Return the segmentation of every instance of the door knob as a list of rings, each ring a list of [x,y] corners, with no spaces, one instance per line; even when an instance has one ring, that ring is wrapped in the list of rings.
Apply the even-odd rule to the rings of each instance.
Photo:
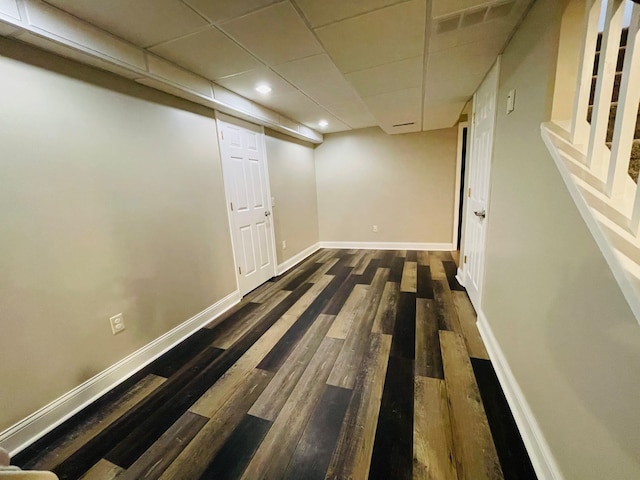
[[[265,211],[265,216],[267,217],[271,215],[271,212],[269,211]]]
[[[486,216],[486,212],[484,209],[479,211],[474,211],[474,215],[476,215],[476,216],[484,219]]]

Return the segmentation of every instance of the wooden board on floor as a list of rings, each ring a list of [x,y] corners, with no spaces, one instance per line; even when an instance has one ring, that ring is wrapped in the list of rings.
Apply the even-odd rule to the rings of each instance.
[[[268,386],[260,396],[249,411],[249,414],[258,417],[271,421],[275,420],[284,405],[315,354],[319,346],[336,317],[327,315],[320,315],[292,352],[287,361],[278,371]]]
[[[387,282],[384,288],[382,296],[376,315],[372,329],[372,333],[381,333],[391,335],[393,331],[400,288],[399,284],[395,282]]]
[[[282,478],[310,415],[324,390],[324,384],[343,344],[341,340],[325,337],[319,348],[273,424],[244,472],[242,478],[250,480],[278,478]]]
[[[416,350],[415,375],[442,379],[444,378],[440,345],[438,322],[435,313],[434,301],[432,300],[418,298],[416,301]]]
[[[414,430],[414,466],[413,477],[417,479],[434,480],[458,480],[453,449],[449,410],[445,384],[444,380],[422,377],[416,377],[415,381]]]
[[[408,292],[417,293],[417,262],[405,261],[400,287],[400,292]]]
[[[489,356],[487,352],[477,327],[476,319],[477,319],[475,311],[466,293],[462,291],[452,291],[452,295],[468,351],[471,357],[479,358],[489,360]]]
[[[326,478],[333,479],[351,478],[356,479],[368,477],[369,470],[384,383],[391,344],[391,336],[373,334],[368,345],[368,349],[359,374],[356,380],[354,391],[327,473]]]
[[[251,406],[267,386],[272,377],[272,373],[259,370],[251,370],[247,376],[246,380],[241,387],[232,392],[223,404],[212,416],[199,432],[167,469],[162,476],[162,480],[189,480],[200,476],[242,419]]]
[[[455,332],[459,334],[463,334],[456,308],[453,301],[452,293],[449,287],[447,280],[434,280],[433,282],[434,296],[436,309],[436,314],[439,320],[439,326],[441,330],[447,330]]]
[[[101,432],[107,428],[115,421],[130,410],[137,404],[164,383],[167,379],[154,375],[148,375],[127,391],[118,401],[114,402],[97,412],[77,427],[78,434],[65,438],[34,464],[26,467],[35,470],[51,470],[61,463]],[[100,472],[104,471],[104,465],[100,465]]]
[[[370,287],[369,285],[360,285],[355,285],[347,300],[338,313],[332,326],[327,335],[332,338],[345,339],[351,327],[357,312],[360,309],[368,294]]]
[[[446,386],[450,409],[452,428],[452,435],[458,475],[461,480],[498,480],[504,478],[471,364],[463,338],[455,332],[441,331],[440,337]]]
[[[102,459],[82,476],[80,480],[113,480],[117,478],[124,470],[120,467],[104,459]]]

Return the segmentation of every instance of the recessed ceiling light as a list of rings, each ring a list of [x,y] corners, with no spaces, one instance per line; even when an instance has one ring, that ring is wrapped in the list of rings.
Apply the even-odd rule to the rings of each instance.
[[[328,122],[325,120],[320,120],[319,123],[318,123],[321,128],[324,128],[328,126]]]
[[[267,94],[271,92],[272,91],[271,87],[265,84],[261,84],[256,87],[255,90],[262,94]]]

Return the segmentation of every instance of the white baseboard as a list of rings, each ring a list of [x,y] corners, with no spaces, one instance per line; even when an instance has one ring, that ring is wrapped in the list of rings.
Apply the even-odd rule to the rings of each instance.
[[[401,242],[349,242],[327,241],[320,241],[320,248],[345,249],[362,249],[385,250],[407,250],[430,251],[453,251],[455,248],[453,243],[423,243]]]
[[[236,304],[241,300],[239,292],[235,291],[176,327],[75,388],[6,430],[0,433],[0,447],[5,448],[13,456],[49,432],[82,409],[134,374],[145,366]]]
[[[314,253],[321,248],[319,242],[315,244],[300,252],[277,266],[277,275],[280,275],[287,271]]]
[[[546,480],[560,480],[564,479],[556,462],[522,391],[519,386],[495,337],[484,313],[481,310],[478,314],[478,327],[501,385],[506,397],[538,478]]]

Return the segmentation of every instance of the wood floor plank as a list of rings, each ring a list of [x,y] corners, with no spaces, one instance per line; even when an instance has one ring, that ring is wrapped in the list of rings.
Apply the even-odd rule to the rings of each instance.
[[[453,260],[457,267],[458,266],[460,265],[460,252],[459,250],[455,250],[451,252],[451,255]]]
[[[354,274],[358,267],[362,267],[364,269],[368,263],[369,258],[369,251],[365,250],[358,250],[354,256],[352,261],[347,265],[353,267]],[[363,260],[366,256],[367,260]],[[358,273],[361,274],[362,272]]]
[[[332,338],[345,339],[351,327],[357,312],[360,309],[368,294],[370,286],[360,284],[359,285],[355,285],[347,300],[338,313],[327,335]]]
[[[265,356],[295,322],[298,317],[288,314],[283,314],[279,319],[245,354],[205,393],[190,407],[190,411],[204,416],[213,417],[218,410],[224,405],[230,395],[245,384],[252,373]]]
[[[324,263],[324,266],[319,269],[312,274],[308,279],[308,283],[316,283],[321,280],[325,276],[326,276],[329,270],[332,270],[339,260],[338,258],[333,258]]]
[[[357,283],[362,284],[371,284],[376,273],[379,267],[380,260],[375,258],[370,258],[369,262],[366,267],[362,274],[363,275],[355,276],[354,277]]]
[[[399,294],[391,350],[391,356],[404,358],[410,360],[415,360],[416,324],[416,293],[400,292]]]
[[[370,288],[364,307],[355,318],[354,323],[348,334],[337,360],[327,382],[331,385],[349,389],[353,388],[362,360],[366,352],[369,337],[389,273],[389,269],[378,269]]]
[[[413,361],[400,357],[390,356],[388,364],[375,437],[369,475],[369,479],[375,479],[386,480],[390,479],[399,480],[411,479],[413,471],[413,432],[414,382]]]
[[[392,261],[391,264],[389,279],[390,282],[395,282],[400,283],[402,279],[402,275],[404,267],[404,258],[399,256],[395,256]]]
[[[259,306],[259,303],[249,302],[245,303],[243,302],[236,305],[219,317],[213,320],[203,327],[206,328],[215,328],[220,326],[226,323],[233,324],[237,323],[238,319],[243,317]]]
[[[39,457],[38,461],[24,465],[24,469],[43,470],[52,470],[127,412],[166,381],[164,378],[151,374],[145,377],[121,396],[117,401],[107,405],[85,420],[77,425],[73,433],[50,445],[47,452]]]
[[[430,264],[429,256],[429,252],[427,251],[418,251],[417,256],[418,265],[425,266],[429,266]]]
[[[327,385],[323,394],[319,400],[299,441],[285,473],[285,478],[312,480],[323,480],[332,456],[345,414],[352,395],[352,390]]]
[[[417,262],[417,251],[411,250],[409,251],[407,251],[406,257],[406,261],[409,262]]]
[[[458,475],[461,480],[495,480],[504,478],[490,430],[484,408],[463,338],[457,333],[446,331],[440,331],[440,337],[447,394],[450,407],[452,430],[452,435]]]
[[[391,335],[372,334],[369,341],[367,353],[362,363],[362,367],[356,380],[351,401],[341,428],[339,437],[328,468],[326,478],[331,479],[363,479],[368,478],[375,435],[391,345]]]
[[[416,303],[416,351],[415,374],[420,376],[429,377],[440,379],[444,378],[440,345],[438,321],[436,317],[433,300],[417,298]]]
[[[270,383],[247,413],[270,421],[274,421],[284,405],[318,349],[321,342],[326,335],[336,317],[321,314],[297,345],[283,366],[278,371]]]
[[[452,291],[452,295],[454,303],[456,309],[467,348],[470,356],[473,357],[489,360],[489,356],[478,330],[476,320],[477,319],[475,311],[465,291]]]
[[[282,478],[310,415],[324,390],[326,380],[342,346],[342,340],[325,337],[309,365],[302,376],[250,462],[242,477],[250,480]]]
[[[321,313],[324,313],[325,307],[347,281],[351,267],[345,267],[342,271],[335,275],[331,282],[325,287],[308,307],[259,364],[258,368],[275,372],[281,367],[297,344]]]
[[[433,281],[434,297],[436,308],[436,312],[439,322],[439,326],[441,330],[447,330],[455,332],[459,334],[463,333],[456,308],[454,304],[452,295],[447,282],[446,280],[437,280]]]
[[[414,430],[414,455],[413,478],[429,480],[458,480],[453,449],[450,417],[445,384],[444,380],[422,377],[415,377]]]
[[[328,285],[334,280],[335,276],[325,274],[315,283],[311,284],[310,288],[286,313],[294,316],[299,317],[309,308]]]
[[[452,291],[465,291],[464,287],[461,286],[456,277],[457,273],[457,267],[455,263],[451,260],[447,261],[442,261],[443,267],[447,276],[449,286]]]
[[[255,309],[245,317],[238,320],[237,325],[225,325],[225,328],[217,329],[215,337],[211,345],[218,348],[227,349],[235,343],[252,329],[256,323],[263,319],[273,308],[287,297],[292,292],[288,290],[280,290],[274,292]]]
[[[400,292],[408,292],[417,293],[417,262],[410,261],[406,261],[404,265],[402,277],[400,285]]]
[[[120,467],[102,458],[101,460],[82,476],[80,480],[113,480],[119,476],[124,470]]]
[[[430,266],[417,265],[417,289],[416,293],[418,298],[424,298],[433,299],[434,297],[433,285],[431,275]]]
[[[441,260],[438,256],[438,252],[429,252],[429,264],[430,268],[431,276],[433,280],[447,280],[446,271],[445,273],[444,267]]]
[[[154,480],[160,478],[164,471],[178,456],[186,445],[193,439],[207,422],[208,418],[187,411],[129,468],[121,475],[117,478],[121,480],[136,480],[143,479]]]
[[[308,278],[316,271],[323,267],[325,265],[321,263],[313,263],[296,273],[292,275],[292,278],[284,280],[284,284],[282,287],[283,290],[294,290],[304,283],[306,283]]]
[[[220,407],[213,414],[207,423],[166,470],[160,480],[191,480],[200,477],[258,397],[264,390],[273,376],[270,372],[254,369],[248,373],[245,381],[226,398]]]
[[[271,427],[271,422],[246,414],[242,420],[213,459],[201,476],[199,478],[203,480],[217,479],[216,480],[236,479],[240,477]]]
[[[387,282],[384,289],[376,315],[372,329],[372,333],[381,333],[391,335],[393,331],[400,288],[399,284],[395,282]]]

